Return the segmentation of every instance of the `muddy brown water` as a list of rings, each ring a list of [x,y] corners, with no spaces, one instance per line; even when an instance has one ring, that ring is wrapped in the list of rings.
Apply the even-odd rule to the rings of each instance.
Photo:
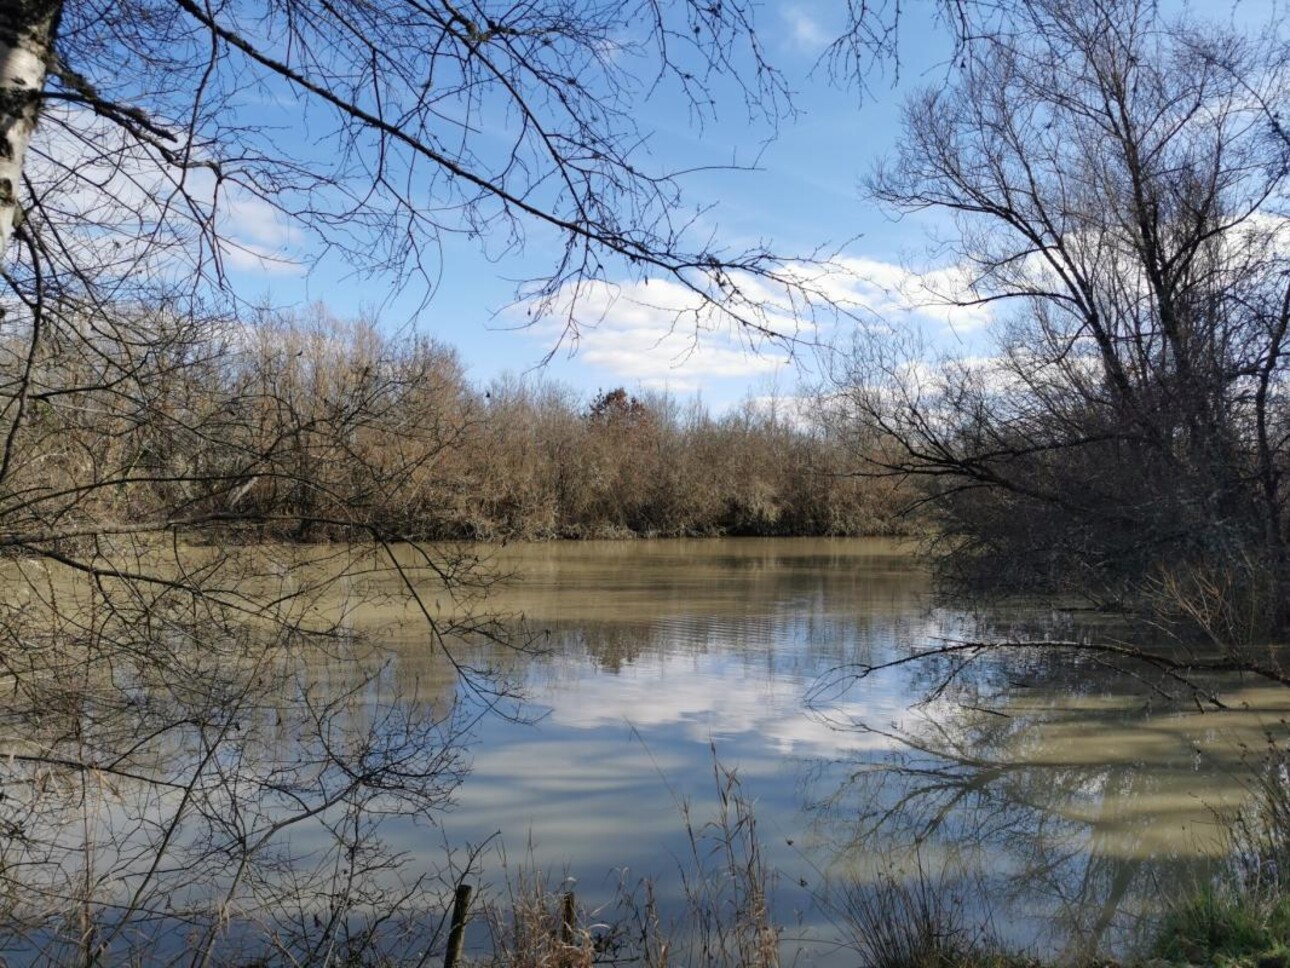
[[[552,884],[574,883],[579,900],[593,910],[610,901],[619,886],[650,878],[667,918],[681,918],[693,857],[683,815],[699,830],[719,807],[713,766],[735,771],[755,814],[786,964],[855,964],[846,898],[921,877],[968,928],[988,923],[1004,940],[1040,953],[1073,955],[1130,944],[1142,919],[1213,871],[1230,850],[1230,819],[1259,777],[1281,777],[1266,753],[1283,742],[1290,690],[1233,678],[1217,683],[1228,709],[1206,709],[1177,684],[1107,667],[1087,656],[1046,651],[978,656],[966,666],[917,661],[863,676],[861,672],[944,642],[988,634],[1069,639],[1124,633],[1064,615],[974,613],[934,598],[926,572],[903,543],[873,539],[717,539],[536,544],[473,548],[505,580],[472,603],[476,611],[505,617],[495,628],[503,643],[449,639],[454,659],[515,692],[493,709],[431,641],[421,605],[442,625],[465,608],[427,581],[420,606],[410,602],[399,575],[364,571],[325,586],[320,606],[387,660],[380,678],[349,696],[355,680],[333,654],[309,669],[312,702],[346,694],[347,713],[360,723],[404,700],[469,709],[468,774],[434,828],[393,820],[381,829],[390,846],[429,870],[441,866],[446,851],[481,847],[479,881],[496,889],[521,868],[540,871]],[[292,551],[265,549],[266,574],[284,586],[306,586],[347,557],[319,555],[321,565],[299,566]],[[265,751],[292,741],[279,734],[264,741]]]
[[[775,900],[788,938],[805,938],[800,956],[822,963],[851,963],[854,953],[827,944],[850,930],[845,911],[835,910],[838,885],[908,877],[913,868],[956,898],[968,923],[988,921],[1005,940],[1046,952],[1075,954],[1130,943],[1142,916],[1201,877],[1229,850],[1229,817],[1248,797],[1252,777],[1268,769],[1264,751],[1284,731],[1290,696],[1283,688],[1234,679],[1220,683],[1228,710],[1200,709],[1185,688],[1074,656],[1043,654],[979,658],[945,693],[933,694],[947,667],[916,663],[859,679],[857,671],[951,639],[1001,629],[997,620],[935,601],[927,575],[904,543],[862,539],[746,540],[526,544],[494,550],[495,563],[518,580],[492,594],[489,606],[523,615],[524,628],[540,633],[541,653],[506,661],[524,692],[532,725],[485,719],[476,731],[472,771],[445,826],[450,839],[493,842],[551,874],[574,876],[590,896],[603,898],[618,879],[643,875],[675,887],[688,856],[679,807],[702,819],[714,810],[713,758],[738,771],[744,793],[754,801],[765,854],[778,876]],[[1113,634],[1065,616],[1002,625],[1002,633],[1065,638]],[[415,644],[393,633],[389,647],[402,657]]]

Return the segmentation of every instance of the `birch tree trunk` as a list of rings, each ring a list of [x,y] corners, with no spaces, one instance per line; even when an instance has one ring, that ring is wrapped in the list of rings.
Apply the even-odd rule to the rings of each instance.
[[[40,92],[43,87],[53,51],[53,42],[62,8],[62,0],[17,0],[0,4],[0,259],[6,250],[14,230],[21,221],[21,211],[18,200],[23,161],[37,122]]]

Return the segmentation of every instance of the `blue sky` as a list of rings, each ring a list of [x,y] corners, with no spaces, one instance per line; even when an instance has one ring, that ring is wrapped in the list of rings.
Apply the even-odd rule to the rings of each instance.
[[[839,26],[840,5],[823,0],[777,0],[758,9],[760,34],[769,56],[784,72],[796,96],[797,117],[782,124],[775,137],[765,125],[750,124],[738,98],[717,105],[717,116],[697,128],[677,96],[663,93],[640,105],[635,117],[649,137],[646,164],[657,170],[708,168],[681,181],[690,206],[708,206],[701,225],[732,248],[759,241],[787,255],[837,248],[848,279],[837,283],[847,298],[888,317],[917,321],[935,339],[973,340],[989,320],[985,313],[912,308],[920,283],[901,266],[928,267],[926,219],[896,219],[863,197],[862,178],[898,137],[901,102],[914,90],[947,78],[948,37],[930,16],[931,0],[906,3],[902,23],[900,76],[873,74],[867,94],[833,83],[820,57]],[[543,270],[541,236],[533,235],[528,251],[490,261],[477,244],[455,236],[444,238],[441,277],[431,300],[422,308],[422,291],[395,294],[382,278],[354,279],[345,264],[324,258],[311,272],[266,270],[249,263],[232,274],[243,295],[265,294],[276,305],[320,301],[340,316],[375,310],[388,328],[407,326],[456,346],[472,378],[482,384],[506,372],[524,373],[551,356],[542,371],[586,395],[618,385],[699,394],[718,411],[748,396],[794,393],[809,353],[792,362],[784,346],[753,346],[725,325],[699,334],[690,326],[671,333],[672,316],[656,308],[679,304],[683,297],[656,285],[648,293],[627,283],[622,290],[593,292],[583,307],[602,310],[600,324],[584,329],[578,342],[562,341],[559,325],[526,325],[523,312],[508,311],[517,281]],[[250,242],[263,251],[289,251],[296,238],[268,213],[249,212]],[[1226,1],[1191,6],[1202,15],[1262,20],[1274,6],[1245,0],[1236,6]],[[710,170],[728,165],[753,165],[753,170]]]
[[[795,256],[824,248],[876,262],[879,277],[920,245],[924,229],[912,221],[898,223],[862,198],[861,179],[877,158],[892,146],[898,130],[899,104],[906,92],[944,75],[945,37],[917,8],[906,12],[902,26],[904,49],[899,85],[890,75],[873,77],[868,95],[832,82],[820,59],[838,24],[839,6],[820,0],[768,4],[757,11],[765,49],[795,92],[796,115],[774,132],[766,125],[751,124],[738,98],[718,103],[716,116],[696,126],[675,94],[662,94],[641,105],[636,119],[649,136],[647,162],[656,170],[705,168],[681,180],[688,205],[706,208],[701,226],[730,248],[760,241],[775,251]],[[562,340],[558,324],[525,325],[523,313],[508,310],[517,281],[543,269],[540,241],[494,262],[464,237],[444,239],[442,275],[431,300],[422,308],[420,290],[394,295],[385,279],[354,279],[343,262],[324,259],[309,271],[242,258],[230,261],[232,282],[244,296],[287,305],[319,301],[339,316],[375,311],[388,328],[408,326],[456,346],[473,380],[484,383],[504,373],[528,372],[550,356],[542,371],[587,395],[619,385],[700,394],[714,409],[720,410],[746,396],[794,392],[805,353],[794,363],[783,346],[752,346],[726,326],[696,335],[692,328],[669,333],[670,317],[632,302],[633,291],[593,293],[590,306],[604,309],[601,323],[583,330],[578,341]],[[305,240],[269,212],[252,205],[236,214],[243,240],[255,250],[292,255]],[[673,297],[655,284],[649,299],[666,304]],[[751,166],[751,170],[711,170],[728,166]]]

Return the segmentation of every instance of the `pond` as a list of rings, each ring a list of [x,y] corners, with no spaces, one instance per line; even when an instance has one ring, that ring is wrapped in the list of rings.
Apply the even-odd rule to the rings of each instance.
[[[451,885],[462,876],[496,898],[525,880],[575,894],[585,925],[613,919],[620,892],[649,900],[663,929],[682,924],[697,900],[711,909],[738,902],[739,870],[763,865],[781,964],[856,965],[875,917],[887,921],[893,898],[924,898],[968,936],[985,932],[1038,955],[1077,958],[1131,944],[1138,926],[1230,853],[1230,819],[1259,777],[1279,777],[1290,690],[1235,678],[1214,682],[1227,706],[1218,710],[1176,681],[1081,650],[1041,648],[901,660],[946,643],[980,640],[1107,641],[1124,632],[1095,614],[955,608],[934,597],[928,576],[907,545],[880,539],[715,539],[519,545],[477,549],[506,581],[480,592],[475,607],[500,619],[464,636],[453,631],[460,610],[417,565],[414,549],[399,549],[394,571],[340,551],[256,550],[244,581],[275,582],[339,624],[304,650],[261,644],[257,623],[176,623],[136,644],[145,620],[192,613],[192,599],[131,614],[122,597],[106,610],[90,588],[82,615],[9,655],[15,698],[4,717],[5,784],[0,791],[0,954],[11,964],[94,962],[106,957],[209,964],[258,961],[268,946],[311,965],[343,960],[351,923],[388,933],[393,922],[375,915],[392,899],[407,911],[403,950],[439,957]],[[487,944],[482,917],[467,929],[467,953],[480,957]],[[40,583],[29,577],[30,596],[9,606],[35,616]],[[183,564],[194,572],[218,555],[190,549]],[[427,619],[444,634],[452,662],[432,639]],[[57,586],[65,617],[74,590]],[[342,580],[313,580],[341,566]]]
[[[855,671],[974,634],[1076,637],[1109,634],[1057,616],[984,617],[935,604],[927,574],[904,545],[882,539],[743,539],[530,545],[497,549],[496,564],[518,580],[491,598],[490,606],[522,614],[541,650],[509,666],[526,698],[529,724],[485,717],[474,730],[472,770],[444,824],[450,841],[503,844],[509,859],[538,867],[556,884],[567,873],[587,902],[608,900],[619,880],[648,876],[674,906],[691,853],[680,807],[701,823],[717,809],[714,761],[737,772],[744,795],[753,801],[764,858],[777,877],[773,901],[787,947],[798,962],[854,964],[856,952],[829,944],[851,930],[837,891],[915,869],[949,895],[962,895],[968,923],[988,919],[1004,939],[1049,954],[1078,955],[1128,942],[1139,917],[1159,903],[1159,884],[1187,884],[1227,849],[1225,817],[1245,798],[1271,734],[1281,735],[1290,702],[1282,689],[1234,680],[1223,684],[1229,710],[1203,710],[1187,689],[1082,657],[1040,652],[982,657],[937,695],[947,664],[915,663],[858,679]],[[390,640],[401,657],[413,645]]]

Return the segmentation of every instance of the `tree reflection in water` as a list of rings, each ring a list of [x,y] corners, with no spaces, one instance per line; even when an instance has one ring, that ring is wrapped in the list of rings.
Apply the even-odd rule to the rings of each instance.
[[[857,892],[880,890],[883,879],[931,879],[963,921],[1006,925],[1005,942],[1072,959],[1126,948],[1168,899],[1213,876],[1231,845],[1226,826],[1247,796],[1267,745],[1285,735],[1290,698],[1284,689],[1231,678],[1208,685],[1222,691],[1227,709],[1204,711],[1184,689],[1135,669],[1130,677],[1079,655],[1064,656],[1038,650],[1023,656],[989,658],[979,669],[965,670],[935,659],[916,673],[926,698],[898,722],[872,722],[838,713],[841,695],[854,703],[873,682],[842,668],[820,682],[811,695],[812,714],[839,730],[866,732],[891,744],[888,752],[842,764],[822,764],[807,785],[813,824],[844,921]]]
[[[465,774],[464,743],[480,706],[455,701],[465,650],[451,657],[430,636],[489,635],[489,624],[444,614],[427,633],[424,660],[416,670],[400,669],[368,647],[334,594],[338,584],[365,582],[385,551],[379,547],[281,552],[277,561],[261,551],[183,551],[182,560],[160,553],[148,563],[152,576],[182,572],[182,582],[85,577],[46,562],[8,561],[0,654],[6,699],[0,722],[0,949],[8,964],[185,963],[193,966],[262,960],[312,964],[418,957],[432,950],[458,872],[449,853],[435,866],[397,851],[382,835],[382,823],[395,815],[432,825]],[[155,551],[135,548],[136,560]]]

